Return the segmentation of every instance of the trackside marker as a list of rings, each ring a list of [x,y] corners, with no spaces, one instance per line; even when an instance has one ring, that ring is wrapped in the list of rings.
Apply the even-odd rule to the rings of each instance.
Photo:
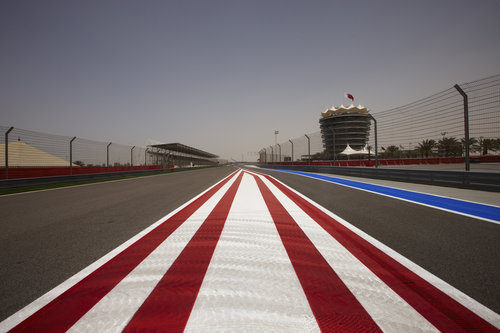
[[[223,228],[236,193],[241,181],[243,173],[240,173],[238,177],[204,222],[167,272],[162,278],[153,291],[138,310],[125,328],[123,332],[152,331],[159,331],[180,332],[184,330],[202,282],[216,246]]]
[[[349,290],[290,215],[260,178],[256,178],[257,184],[272,216],[283,243],[307,297],[312,310],[322,331],[367,332],[381,332],[380,329],[355,297]]]
[[[436,328],[432,325],[353,255],[281,191],[264,177],[259,176],[285,208],[344,283],[354,295],[379,327],[385,332],[437,332]]]
[[[475,331],[494,332],[498,331],[495,327],[413,272],[408,269],[373,245],[365,240],[288,188],[273,178],[267,175],[262,175],[278,188],[320,225],[382,280],[432,324],[441,331],[451,331],[455,332],[466,331]]]
[[[320,330],[273,221],[253,176],[245,173],[240,185],[221,235],[186,326],[185,332],[243,332],[247,331],[260,332],[319,332]]]
[[[233,177],[211,197],[153,251],[129,274],[81,318],[72,326],[68,332],[85,332],[122,331],[132,317],[152,291],[182,251],[237,177]]]
[[[43,331],[62,332],[68,329],[126,276],[189,217],[226,183],[232,178],[228,177],[210,189],[137,241],[67,290],[11,330],[14,332],[21,331]]]

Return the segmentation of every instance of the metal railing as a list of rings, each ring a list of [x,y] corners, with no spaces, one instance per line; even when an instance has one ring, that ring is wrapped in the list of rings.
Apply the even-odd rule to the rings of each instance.
[[[375,153],[377,149],[379,158],[451,157],[465,157],[466,170],[469,170],[468,164],[469,156],[500,154],[500,74],[478,80],[460,84],[430,96],[403,106],[383,111],[372,110],[371,114],[377,122],[377,141],[375,137],[374,125],[371,129],[366,143],[372,152],[370,156],[364,156],[363,159],[375,159]],[[295,161],[320,160],[332,160],[333,156],[326,155],[322,135],[319,131],[277,143],[281,146],[281,155],[276,144],[260,149],[259,158],[260,163]],[[336,156],[337,159],[348,159],[344,156]]]
[[[157,166],[153,157],[147,153],[147,148],[143,147],[122,145],[116,143],[95,141],[82,138],[56,135],[21,129],[13,127],[0,126],[0,132],[5,133],[0,139],[0,161],[4,163],[0,167],[0,179],[22,178],[108,172],[119,172],[160,168],[165,166]]]

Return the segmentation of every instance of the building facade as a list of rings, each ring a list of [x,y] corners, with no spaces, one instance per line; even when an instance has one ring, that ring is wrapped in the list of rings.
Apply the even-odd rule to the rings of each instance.
[[[322,112],[322,117],[319,119],[322,138],[323,146],[326,151],[330,156],[337,155],[345,149],[348,145],[356,150],[362,150],[367,143],[369,138],[371,119],[369,113],[370,110],[360,105],[356,106],[352,105],[346,107],[342,105],[337,108],[333,107]]]

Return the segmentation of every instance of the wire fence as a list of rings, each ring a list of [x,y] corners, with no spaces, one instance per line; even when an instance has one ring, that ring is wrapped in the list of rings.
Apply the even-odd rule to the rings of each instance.
[[[453,87],[400,107],[378,112],[371,112],[377,123],[378,148],[379,158],[460,157],[465,155],[464,101],[462,95]],[[459,85],[468,96],[469,124],[469,147],[471,156],[479,156],[496,155],[500,153],[500,74]],[[259,159],[260,163],[314,160],[331,160],[334,156],[327,154],[323,142],[326,136],[323,132],[319,131],[262,148],[259,153]],[[374,125],[367,134],[367,149],[372,154],[375,150],[375,136]],[[347,155],[336,155],[335,160],[349,159]],[[369,159],[374,155],[360,155],[356,158]]]
[[[51,176],[77,174],[152,169],[171,167],[164,164],[160,166],[151,154],[148,154],[148,148],[123,145],[109,142],[101,142],[80,138],[56,135],[16,128],[0,126],[0,160],[3,164],[0,168],[0,179]]]

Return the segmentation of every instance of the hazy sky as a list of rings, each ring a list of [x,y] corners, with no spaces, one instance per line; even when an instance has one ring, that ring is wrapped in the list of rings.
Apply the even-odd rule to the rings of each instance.
[[[318,120],[324,108],[342,103],[344,91],[352,93],[359,102],[376,112],[405,104],[450,87],[455,83],[469,81],[500,73],[500,1],[276,1],[272,0],[254,1],[188,1],[103,1],[45,1],[1,0],[0,5],[0,124],[51,133],[126,144],[144,146],[148,138],[164,142],[180,142],[218,154],[222,157],[238,159],[274,142],[274,129],[280,130],[279,141],[319,130]]]

